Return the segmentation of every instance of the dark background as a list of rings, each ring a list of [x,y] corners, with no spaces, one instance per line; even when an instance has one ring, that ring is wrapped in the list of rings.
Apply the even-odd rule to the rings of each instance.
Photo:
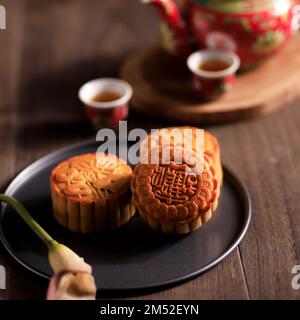
[[[136,0],[1,0],[7,11],[7,31],[0,31],[0,185],[3,191],[8,182],[24,167],[41,156],[62,146],[94,136],[84,116],[76,92],[82,83],[93,78],[107,76],[116,76],[119,67],[124,58],[139,49],[154,44],[158,41],[158,20],[152,8],[145,7]],[[299,100],[271,115],[263,118],[220,126],[208,127],[220,140],[224,163],[233,168],[248,185],[253,201],[253,220],[248,233],[240,246],[223,262],[203,275],[184,284],[160,292],[137,296],[143,298],[176,299],[243,299],[300,298],[300,291],[293,290],[291,284],[292,276],[291,269],[296,264],[300,264],[300,117]],[[7,290],[0,292],[0,299],[44,299],[47,282],[30,273],[16,263],[0,245],[0,264],[5,266],[7,271]],[[150,118],[131,112],[129,122],[130,127],[154,128],[174,124],[158,118]]]

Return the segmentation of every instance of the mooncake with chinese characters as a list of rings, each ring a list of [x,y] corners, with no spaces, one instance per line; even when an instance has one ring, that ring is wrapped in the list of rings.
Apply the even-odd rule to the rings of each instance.
[[[157,163],[143,161],[134,168],[131,186],[133,194],[133,200],[143,220],[152,228],[168,233],[186,234],[196,230],[209,220],[217,208],[223,176],[221,162],[219,145],[217,139],[209,133],[196,128],[188,127],[179,127],[178,130],[190,129],[192,134],[190,139],[183,144],[181,140],[177,142],[177,137],[173,135],[168,147],[172,151],[167,153],[170,157],[169,162],[164,159],[165,150],[166,146],[161,142],[163,140],[161,136],[150,144],[151,134],[147,138],[147,146],[149,153],[158,152]],[[195,157],[195,163],[189,161],[183,156],[180,163],[175,162],[175,153],[184,154],[183,149],[189,147],[189,153]],[[197,148],[195,135],[202,132],[202,148]],[[141,151],[144,156],[143,143],[141,145]],[[166,128],[170,131],[175,128]]]
[[[74,232],[87,234],[108,229],[115,229],[127,222],[135,215],[135,207],[132,201],[132,197],[130,186],[132,174],[132,170],[125,162],[114,155],[98,153],[90,153],[72,157],[58,164],[52,171],[50,179],[52,203],[54,216],[59,223],[63,226]]]

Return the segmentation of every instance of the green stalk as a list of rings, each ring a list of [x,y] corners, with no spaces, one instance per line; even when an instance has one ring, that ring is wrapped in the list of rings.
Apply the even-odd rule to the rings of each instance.
[[[0,194],[0,200],[7,203],[13,207],[18,214],[25,222],[31,229],[44,243],[48,248],[49,249],[51,249],[54,245],[58,244],[38,223],[34,220],[30,214],[22,204],[14,198],[3,194]]]

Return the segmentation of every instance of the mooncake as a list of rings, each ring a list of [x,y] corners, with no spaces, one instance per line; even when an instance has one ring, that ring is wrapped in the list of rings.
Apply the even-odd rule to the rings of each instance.
[[[192,130],[192,137],[184,146],[181,141],[178,142],[176,136],[172,136],[171,143],[167,146],[174,151],[168,153],[171,159],[167,164],[164,160],[165,147],[161,142],[161,137],[150,145],[151,135],[147,136],[148,142],[147,146],[150,154],[155,148],[159,155],[158,163],[146,162],[141,163],[134,168],[131,186],[133,194],[133,200],[143,220],[151,227],[166,233],[171,233],[186,234],[196,230],[209,220],[217,208],[223,176],[221,162],[219,145],[217,139],[211,134],[204,130],[203,139],[202,158],[199,152],[194,139],[198,129],[189,127],[178,127],[180,131],[188,128]],[[196,158],[202,159],[201,168],[183,158],[179,164],[174,161],[175,150],[180,151],[189,145],[189,148]],[[169,128],[166,130],[171,130],[175,128]]]
[[[63,226],[74,232],[87,234],[108,229],[116,229],[128,221],[134,216],[135,212],[130,186],[132,174],[132,169],[115,155],[98,153],[90,153],[72,157],[58,164],[52,171],[50,179],[52,203],[54,216],[59,223]]]

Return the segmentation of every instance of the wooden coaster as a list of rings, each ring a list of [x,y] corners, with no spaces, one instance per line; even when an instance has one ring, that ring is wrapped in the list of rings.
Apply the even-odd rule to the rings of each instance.
[[[296,35],[281,52],[255,70],[239,75],[237,81],[232,90],[214,102],[204,102],[195,95],[192,86],[191,75],[182,59],[170,56],[158,47],[150,48],[136,54],[125,61],[120,70],[120,76],[134,87],[134,95],[132,101],[132,108],[150,115],[183,122],[196,123],[219,123],[250,118],[251,117],[264,115],[288,104],[288,102],[300,96],[300,36]]]

